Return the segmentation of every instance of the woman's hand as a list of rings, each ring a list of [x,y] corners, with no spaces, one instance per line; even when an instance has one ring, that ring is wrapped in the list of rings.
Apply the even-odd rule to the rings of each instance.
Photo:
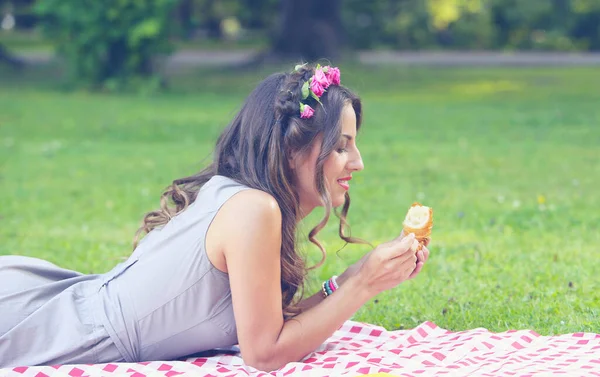
[[[417,255],[417,261],[415,270],[412,272],[408,279],[412,279],[418,275],[422,269],[425,263],[428,259],[430,253],[427,247],[429,244],[430,240],[428,237],[424,242],[424,244],[421,249],[417,252],[416,257]]]
[[[379,245],[365,257],[364,261],[356,273],[352,278],[356,280],[369,292],[371,296],[375,296],[381,292],[395,287],[404,281],[408,279],[416,268],[417,260],[417,250],[418,244],[413,233],[405,237],[401,236],[389,242]]]
[[[418,252],[418,245],[416,239],[412,245],[412,249],[416,252],[417,262],[415,268],[407,279],[412,279],[418,275],[422,269],[426,261],[428,260],[430,252],[427,247],[430,243],[430,239],[426,239],[422,248]],[[338,277],[338,284],[343,285],[346,280],[356,275],[363,265],[368,258],[374,253],[376,249],[374,249],[364,255],[361,259],[350,266]],[[406,237],[403,232],[396,240]]]

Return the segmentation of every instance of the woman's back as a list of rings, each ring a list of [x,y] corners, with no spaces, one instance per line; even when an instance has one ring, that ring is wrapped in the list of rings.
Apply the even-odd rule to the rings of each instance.
[[[147,235],[129,258],[105,274],[95,275],[84,275],[58,267],[50,263],[27,257],[0,257],[0,281],[11,281],[11,290],[0,290],[0,306],[2,310],[0,341],[1,366],[27,365],[57,363],[95,363],[111,361],[137,361],[175,358],[205,350],[236,344],[237,340],[228,276],[214,267],[207,257],[205,246],[206,233],[219,208],[234,194],[247,188],[226,177],[215,176],[201,188],[195,202],[161,228],[155,229]],[[30,337],[33,332],[40,334],[54,334],[54,342],[40,341],[48,337]],[[35,308],[31,304],[26,311],[20,305],[26,298],[29,303],[35,297]]]
[[[162,228],[153,230],[141,243],[126,263],[117,268],[107,277],[102,299],[105,303],[122,309],[106,311],[115,315],[107,319],[115,330],[114,335],[121,339],[131,358],[137,360],[166,359],[217,347],[228,346],[236,344],[236,335],[228,276],[212,265],[206,254],[205,242],[208,229],[220,207],[232,196],[247,187],[223,176],[215,176],[201,188],[195,201],[184,211],[172,219]],[[125,343],[132,342],[130,347]]]

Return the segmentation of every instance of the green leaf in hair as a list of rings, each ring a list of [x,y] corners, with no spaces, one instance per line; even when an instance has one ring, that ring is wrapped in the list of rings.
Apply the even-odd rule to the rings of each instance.
[[[302,92],[302,99],[306,99],[309,95],[309,84],[307,80],[303,85],[301,90]]]
[[[319,98],[314,92],[310,91],[310,93],[311,97],[315,99],[316,101],[322,105],[322,104]]]
[[[294,71],[296,72],[298,71],[303,67],[307,65],[307,63],[302,64],[300,66],[300,64],[295,66]]]

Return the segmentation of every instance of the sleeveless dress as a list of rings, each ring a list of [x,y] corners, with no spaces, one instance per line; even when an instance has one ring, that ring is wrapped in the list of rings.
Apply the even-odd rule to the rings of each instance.
[[[154,229],[146,236],[127,260],[106,273],[87,275],[61,268],[43,260],[21,256],[0,256],[0,367],[5,367],[81,363],[134,362],[156,360],[170,360],[213,349],[230,347],[238,343],[233,313],[228,276],[213,266],[207,256],[205,248],[206,233],[219,208],[236,193],[249,188],[223,176],[214,176],[201,189],[195,202],[161,228]]]

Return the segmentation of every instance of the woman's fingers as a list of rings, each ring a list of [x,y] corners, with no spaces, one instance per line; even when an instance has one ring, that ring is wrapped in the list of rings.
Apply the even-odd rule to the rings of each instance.
[[[423,250],[419,250],[416,255],[417,256],[417,260],[420,261],[425,261],[425,257],[424,252]]]
[[[412,246],[412,250],[416,253],[421,247],[419,241],[415,239],[413,242]]]
[[[422,251],[424,259],[423,257],[423,260],[424,262],[428,260],[430,253],[430,252],[427,247],[423,247],[421,251]]]
[[[397,238],[390,242],[386,246],[382,251],[382,257],[386,260],[394,259],[399,258],[405,259],[407,255],[411,249],[412,245],[415,240],[415,237],[412,233],[403,238]]]
[[[416,265],[416,266],[412,272],[409,276],[408,279],[411,279],[417,276],[420,272],[421,271],[424,264],[423,262],[418,262]]]

